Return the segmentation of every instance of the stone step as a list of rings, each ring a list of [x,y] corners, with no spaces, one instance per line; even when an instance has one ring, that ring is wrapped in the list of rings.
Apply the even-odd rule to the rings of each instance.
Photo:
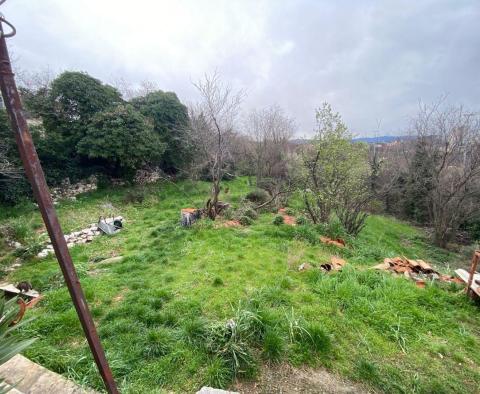
[[[78,385],[62,376],[43,367],[35,363],[21,355],[17,355],[2,365],[0,365],[0,377],[8,384],[14,387],[9,393],[24,394],[99,394],[92,390],[84,388]]]
[[[220,389],[213,388],[205,386],[200,389],[196,394],[239,394],[238,392],[228,391],[227,391]]]

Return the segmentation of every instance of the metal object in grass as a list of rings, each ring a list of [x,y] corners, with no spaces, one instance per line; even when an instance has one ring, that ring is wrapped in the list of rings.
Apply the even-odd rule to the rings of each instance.
[[[0,14],[0,87],[5,106],[9,117],[26,174],[32,187],[33,192],[50,237],[66,283],[94,358],[105,385],[109,393],[119,393],[117,388],[94,324],[64,237],[45,178],[31,135],[29,131],[12,70],[6,42],[6,37],[12,37],[15,33],[13,26]],[[10,33],[3,33],[3,24],[10,26]],[[1,0],[0,5],[3,4],[5,0]]]
[[[108,223],[103,217],[100,217],[97,226],[102,232],[108,235],[112,235],[114,234],[123,227],[122,221],[118,219],[113,221],[112,223]]]

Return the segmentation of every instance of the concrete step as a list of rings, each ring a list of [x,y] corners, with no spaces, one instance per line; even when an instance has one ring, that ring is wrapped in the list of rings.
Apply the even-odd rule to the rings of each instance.
[[[0,366],[0,377],[8,384],[14,387],[9,393],[24,394],[99,394],[93,390],[85,389],[62,376],[43,367],[35,363],[21,355],[17,355]]]

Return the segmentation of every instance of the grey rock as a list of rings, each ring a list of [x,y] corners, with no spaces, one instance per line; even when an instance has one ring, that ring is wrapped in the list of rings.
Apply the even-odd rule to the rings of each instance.
[[[238,392],[228,391],[227,391],[220,389],[213,388],[205,386],[200,389],[196,394],[239,394]]]

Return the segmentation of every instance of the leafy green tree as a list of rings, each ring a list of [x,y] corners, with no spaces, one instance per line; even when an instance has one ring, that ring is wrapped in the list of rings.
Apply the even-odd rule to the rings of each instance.
[[[190,161],[192,157],[192,146],[188,132],[189,120],[187,107],[181,103],[175,93],[171,92],[164,92],[159,90],[148,94],[142,97],[134,98],[131,102],[143,115],[153,120],[154,130],[165,144],[165,151],[161,159],[160,164],[161,168],[167,172],[173,173],[177,172],[186,166]]]
[[[337,215],[348,233],[356,235],[364,225],[366,215],[363,210],[372,197],[370,185],[370,167],[368,161],[368,149],[366,145],[352,142],[352,136],[339,114],[334,112],[328,103],[324,103],[322,107],[317,110],[316,117],[318,129],[312,145],[305,150],[303,157],[303,193],[305,205],[308,213],[314,223],[327,222],[333,212]]]
[[[419,223],[426,224],[429,220],[428,197],[433,187],[433,172],[436,164],[434,159],[427,154],[426,140],[418,139],[415,143],[414,153],[406,175],[406,182],[404,192],[404,207],[407,217]]]
[[[162,156],[165,148],[159,137],[154,131],[151,123],[130,105],[120,105],[99,113],[92,118],[84,137],[78,144],[78,153],[90,159],[97,160],[102,163],[116,175],[130,173],[137,168],[157,160]]]
[[[45,134],[37,143],[37,149],[49,181],[59,181],[67,176],[74,179],[87,175],[86,169],[91,163],[81,161],[77,151],[77,145],[85,136],[91,120],[96,114],[122,102],[121,96],[115,88],[103,84],[98,80],[85,73],[68,71],[61,74],[53,81],[48,91],[48,97],[30,105],[42,116]]]
[[[77,72],[64,72],[53,81],[51,87],[48,97],[48,103],[43,116],[44,123],[47,133],[54,132],[60,133],[71,145],[75,146],[83,137],[86,131],[89,122],[95,114],[104,110],[111,106],[122,102],[121,96],[117,90],[111,86],[102,84],[101,82],[85,73]]]

